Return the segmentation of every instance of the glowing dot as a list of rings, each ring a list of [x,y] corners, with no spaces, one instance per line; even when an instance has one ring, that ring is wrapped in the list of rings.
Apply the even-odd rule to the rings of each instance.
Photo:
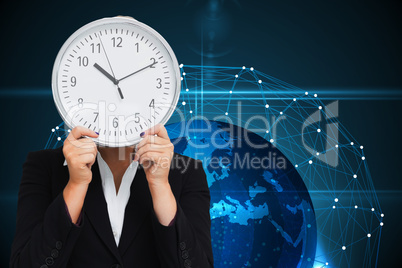
[[[319,106],[318,109],[321,110],[322,110],[322,106]]]
[[[232,90],[230,90],[229,93],[232,94]]]
[[[336,209],[336,206],[335,205],[331,208]]]
[[[354,144],[354,142],[352,142],[349,144],[353,146]]]
[[[183,76],[187,75],[185,74],[187,73],[183,72]]]
[[[186,105],[186,102],[184,101],[183,100],[182,105]]]
[[[314,97],[317,97],[319,95],[315,94],[314,93]]]
[[[311,160],[309,160],[309,164],[312,164],[314,162]]]
[[[266,130],[266,133],[269,133],[269,130]]]
[[[384,217],[384,214],[382,212],[381,217]]]
[[[259,82],[261,85],[262,81],[263,80],[258,80],[258,84]]]
[[[71,132],[71,129],[68,129],[68,132]]]
[[[296,164],[295,166],[297,169],[298,165],[298,164]]]
[[[57,140],[60,141],[61,139],[61,137],[58,137]]]
[[[238,74],[236,74],[235,77],[238,78]]]
[[[330,264],[327,262],[324,264],[328,266]]]
[[[359,206],[355,205],[355,209],[359,208],[357,207]]]
[[[305,95],[308,95],[308,92],[305,92]]]
[[[354,173],[353,178],[357,178],[357,174],[355,174]]]
[[[342,250],[346,250],[346,246],[342,246]]]
[[[189,90],[187,87],[186,89],[187,93]]]
[[[363,162],[365,159],[364,155],[362,158]]]
[[[191,110],[188,112],[193,113],[193,111]]]
[[[334,146],[337,148],[340,146],[337,144]]]
[[[294,97],[293,101],[297,101],[296,97],[295,99]]]
[[[183,66],[183,64],[180,64],[179,67],[182,68]]]
[[[380,226],[384,226],[384,223],[382,222],[381,221]]]
[[[360,145],[360,149],[363,149],[365,147],[361,146]]]
[[[57,130],[60,128],[57,126],[54,128]]]
[[[245,65],[244,67],[243,65],[242,69],[246,69]]]
[[[270,142],[273,143],[274,141],[274,139],[270,139]]]
[[[368,232],[367,237],[370,238],[371,236],[370,232],[369,234]]]
[[[334,201],[337,202],[339,201],[338,198],[335,198]]]
[[[269,105],[267,104],[266,103],[265,108],[269,108]]]
[[[376,210],[373,208],[371,208],[371,211],[374,212]]]
[[[252,67],[250,67],[250,70],[253,71],[255,69]]]
[[[181,80],[183,80],[183,77],[181,77]]]
[[[53,127],[52,132],[55,132],[55,129]]]
[[[316,155],[319,156],[321,154],[318,152],[316,152]]]
[[[284,113],[281,111],[280,114],[281,115]]]
[[[225,112],[225,115],[228,115],[228,112]]]
[[[317,132],[320,133],[321,131],[321,129],[317,129]]]

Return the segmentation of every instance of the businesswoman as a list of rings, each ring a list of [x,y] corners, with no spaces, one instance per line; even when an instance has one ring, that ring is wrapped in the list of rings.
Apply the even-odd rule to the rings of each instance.
[[[143,140],[136,146],[120,148],[98,147],[89,137],[96,138],[98,134],[88,129],[81,127],[74,128],[65,141],[63,147],[29,153],[23,167],[23,173],[19,190],[16,233],[12,248],[10,267],[35,267],[39,268],[56,267],[141,267],[204,268],[213,267],[213,260],[210,233],[210,221],[209,208],[210,196],[205,174],[200,161],[173,152],[173,146],[163,125],[158,125],[142,133]],[[131,158],[133,151],[135,156]]]

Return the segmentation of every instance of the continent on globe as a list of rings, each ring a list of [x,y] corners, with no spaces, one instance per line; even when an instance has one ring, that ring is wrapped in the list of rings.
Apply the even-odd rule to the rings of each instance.
[[[211,233],[215,267],[312,267],[314,262],[317,239],[317,235],[314,210],[311,199],[302,179],[290,161],[276,148],[262,137],[241,127],[222,122],[212,121],[194,120],[190,122],[183,121],[165,126],[177,153],[183,154],[202,161],[206,173],[211,196],[210,210],[211,220]]]

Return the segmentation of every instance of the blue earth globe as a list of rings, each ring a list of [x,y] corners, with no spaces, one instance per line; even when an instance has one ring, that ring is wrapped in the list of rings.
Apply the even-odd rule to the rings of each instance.
[[[317,241],[317,232],[313,205],[306,187],[302,179],[292,164],[277,148],[260,136],[239,126],[223,122],[202,120],[191,120],[170,124],[166,127],[176,152],[202,161],[206,173],[211,195],[210,211],[211,219],[211,233],[215,268],[226,267],[313,267]]]

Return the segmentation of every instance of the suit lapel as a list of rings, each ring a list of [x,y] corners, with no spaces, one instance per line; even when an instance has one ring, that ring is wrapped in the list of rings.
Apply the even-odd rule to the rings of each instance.
[[[92,180],[89,186],[85,200],[85,213],[96,231],[105,244],[121,263],[121,255],[120,255],[112,232],[109,218],[107,210],[107,204],[104,195],[102,187],[98,163],[96,160],[92,167]]]
[[[130,197],[127,205],[125,210],[125,214],[123,227],[118,249],[122,257],[127,249],[133,241],[143,222],[146,218],[150,215],[152,207],[152,199],[149,190],[148,184],[145,173],[141,165],[138,165],[138,168],[130,190]]]

